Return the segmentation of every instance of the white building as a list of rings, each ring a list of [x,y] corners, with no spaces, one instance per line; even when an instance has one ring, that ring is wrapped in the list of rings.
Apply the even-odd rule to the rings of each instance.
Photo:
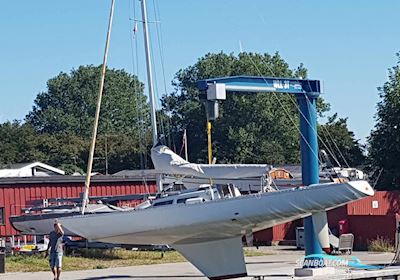
[[[4,169],[0,169],[0,178],[9,177],[28,177],[37,176],[39,177],[44,176],[65,175],[65,172],[62,170],[40,162],[35,162],[33,163],[22,163],[10,165]]]

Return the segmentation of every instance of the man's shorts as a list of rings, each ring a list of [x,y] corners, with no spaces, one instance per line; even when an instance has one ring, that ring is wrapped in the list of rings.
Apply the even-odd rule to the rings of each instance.
[[[52,253],[50,254],[49,263],[51,268],[57,267],[55,268],[61,268],[62,266],[62,260],[63,254],[61,253]]]

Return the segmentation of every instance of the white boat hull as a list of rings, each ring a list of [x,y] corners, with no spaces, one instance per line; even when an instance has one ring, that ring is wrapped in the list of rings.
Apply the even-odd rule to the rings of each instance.
[[[374,192],[367,182],[361,181],[354,181],[349,183],[335,184],[324,184],[301,188],[239,197],[212,201],[191,205],[180,204],[157,207],[140,210],[81,216],[77,216],[62,218],[61,221],[65,228],[91,240],[115,243],[132,244],[162,244],[189,243],[195,240],[208,240],[238,236],[250,230],[255,231],[308,216],[312,213],[328,210],[373,194]]]
[[[54,221],[63,217],[76,216],[81,214],[80,207],[76,207],[73,209],[68,209],[51,211],[51,210],[46,213],[28,214],[16,216],[11,216],[10,221],[13,227],[17,230],[24,234],[42,235],[49,234],[54,228]],[[102,204],[89,204],[86,211],[87,215],[94,215],[100,213],[107,213],[119,210]],[[80,235],[68,229],[65,229],[65,235],[70,236],[78,236]]]
[[[54,228],[54,219],[60,219],[61,215],[50,216],[48,215],[36,215],[36,217],[28,216],[27,214],[26,219],[22,219],[16,216],[17,219],[10,218],[12,225],[15,229],[19,231],[23,234],[27,234],[42,235],[49,234]],[[65,229],[65,235],[70,236],[80,236],[77,234],[67,229]],[[72,214],[78,215],[78,213],[71,213],[68,215],[74,215]]]

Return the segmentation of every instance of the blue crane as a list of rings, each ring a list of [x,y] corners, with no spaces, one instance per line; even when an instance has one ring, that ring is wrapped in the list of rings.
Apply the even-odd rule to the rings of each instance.
[[[272,77],[236,76],[216,78],[202,80],[197,82],[197,87],[201,92],[203,98],[207,100],[206,104],[208,108],[207,112],[209,140],[210,138],[210,120],[218,118],[218,101],[225,100],[227,92],[232,94],[236,92],[249,93],[287,93],[295,95],[300,109],[300,131],[301,135],[300,139],[302,174],[302,182],[305,186],[319,183],[319,169],[318,152],[317,129],[317,110],[316,105],[318,96],[322,93],[322,83],[318,80],[283,78]],[[304,219],[305,233],[305,243],[306,255],[317,254],[322,254],[322,249],[314,230],[314,226],[312,217],[308,217]],[[211,160],[209,155],[209,161]]]

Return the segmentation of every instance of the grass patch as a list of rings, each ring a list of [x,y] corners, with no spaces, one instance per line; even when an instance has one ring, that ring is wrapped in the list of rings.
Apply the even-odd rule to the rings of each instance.
[[[253,250],[248,249],[244,249],[244,256],[249,257],[263,256],[267,255],[271,255],[272,253],[263,251]]]
[[[48,260],[43,258],[43,257],[36,256],[16,255],[18,256],[14,256],[6,257],[6,272],[32,272],[48,270],[49,269]]]
[[[182,262],[186,261],[182,255],[175,251],[160,252],[156,251],[132,251],[121,249],[108,250],[92,249],[76,251],[69,255],[63,257],[63,270],[66,271],[79,270],[102,269],[114,267],[145,265]],[[10,256],[6,258],[6,272],[30,272],[45,271],[49,270],[48,259],[40,255],[29,256],[27,255],[18,255],[14,256]],[[245,256],[261,256],[266,253],[250,250],[244,250]]]
[[[161,252],[134,251],[120,250],[98,250],[94,251],[92,250],[88,250],[87,255],[83,256],[84,253],[80,252],[70,256],[63,256],[63,271],[79,270],[100,269],[113,267],[130,266],[156,264],[165,263],[182,262],[186,260],[178,253],[174,251],[164,253],[163,257]],[[48,260],[39,255],[34,256],[20,255],[15,256],[6,257],[6,272],[28,272],[45,271],[49,270]]]
[[[368,251],[381,252],[394,252],[394,247],[391,241],[381,237],[377,237],[377,239],[370,241],[368,248]]]

